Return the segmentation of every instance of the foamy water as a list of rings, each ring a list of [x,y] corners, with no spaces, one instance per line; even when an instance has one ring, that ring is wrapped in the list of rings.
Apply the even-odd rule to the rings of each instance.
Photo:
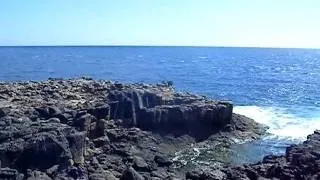
[[[265,138],[274,138],[291,140],[296,141],[301,141],[305,140],[308,135],[313,133],[315,130],[320,129],[320,121],[319,112],[309,112],[315,114],[307,117],[303,117],[295,114],[291,114],[285,111],[285,109],[268,107],[248,106],[236,106],[233,111],[238,114],[244,115],[255,120],[257,122],[269,126],[268,132],[271,134]]]

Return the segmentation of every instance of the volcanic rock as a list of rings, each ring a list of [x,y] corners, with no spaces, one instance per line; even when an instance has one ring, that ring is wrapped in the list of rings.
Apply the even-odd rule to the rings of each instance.
[[[0,159],[1,163],[0,174],[0,179],[71,179],[125,179],[185,179],[185,172],[195,169],[188,164],[180,167],[180,161],[174,160],[177,153],[184,149],[192,150],[194,146],[201,144],[216,146],[220,145],[226,150],[235,139],[244,140],[250,140],[258,138],[264,133],[264,128],[249,118],[232,113],[233,106],[231,102],[217,101],[201,96],[176,92],[171,83],[167,83],[155,85],[139,84],[124,84],[107,81],[97,81],[86,78],[69,80],[55,79],[40,82],[30,81],[24,82],[0,83]],[[242,174],[247,178],[264,177],[296,177],[300,173],[308,173],[305,177],[311,177],[318,172],[318,147],[309,148],[310,144],[316,144],[316,140],[310,140],[310,143],[288,149],[288,157],[265,158],[266,162],[239,168],[224,168],[197,173],[189,173],[188,178],[232,178]],[[219,176],[214,176],[215,172],[221,172]]]

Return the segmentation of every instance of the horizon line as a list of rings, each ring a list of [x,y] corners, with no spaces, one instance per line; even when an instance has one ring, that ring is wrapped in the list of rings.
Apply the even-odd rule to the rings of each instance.
[[[221,45],[223,46],[211,45],[127,45],[123,44],[119,45],[86,45],[82,44],[84,45],[0,45],[0,48],[7,47],[186,47],[205,48],[248,48],[267,49],[312,49],[316,50],[320,49],[320,48],[312,47],[290,47],[262,46],[227,46]]]

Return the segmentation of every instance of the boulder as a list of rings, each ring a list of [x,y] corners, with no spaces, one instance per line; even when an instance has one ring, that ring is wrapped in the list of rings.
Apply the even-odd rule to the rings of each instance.
[[[69,145],[70,151],[72,155],[72,160],[73,158],[74,163],[78,164],[82,164],[84,163],[85,145],[86,132],[74,132],[67,136],[67,138]]]
[[[49,109],[47,111],[50,117],[55,117],[59,115],[60,114],[62,114],[61,110],[57,107],[53,106],[50,106],[46,109]]]
[[[72,159],[75,164],[83,164],[84,160],[85,142],[86,132],[79,132],[66,125],[55,122],[42,121],[36,122],[25,121],[13,124],[9,127],[4,127],[0,129],[0,160],[3,167],[8,167],[16,169],[22,172],[28,169],[37,169],[43,171],[55,165],[68,165],[68,160]]]
[[[53,134],[49,133],[40,133],[35,135],[30,139],[25,142],[13,142],[7,145],[10,146],[16,146],[17,149],[5,148],[3,153],[11,153],[15,156],[8,156],[4,157],[8,161],[10,165],[19,169],[24,170],[28,168],[35,168],[43,170],[47,169],[53,165],[63,163],[67,159],[72,158],[70,150],[68,147],[68,142],[65,136],[57,136]]]
[[[41,118],[47,119],[50,118],[49,112],[48,108],[44,107],[36,107],[35,110],[39,115],[40,119]]]
[[[133,168],[137,170],[138,171],[148,171],[150,170],[149,166],[146,161],[142,158],[138,156],[134,156],[133,159]]]
[[[136,172],[134,168],[130,167],[126,169],[123,173],[120,179],[121,180],[144,180],[145,178],[137,172]]]
[[[90,115],[92,114],[85,113],[84,114],[74,120],[73,125],[73,126],[77,127],[79,131],[84,131],[88,132],[90,130],[90,126],[91,122],[95,121],[94,120],[94,116]]]
[[[157,155],[154,157],[154,161],[159,165],[157,166],[169,166],[173,164],[173,163],[168,157],[161,155]]]
[[[0,118],[4,117],[5,115],[6,117],[7,112],[5,112],[5,109],[0,107]]]
[[[110,108],[108,104],[104,105],[102,105],[100,106],[94,107],[88,110],[89,113],[96,117],[96,119],[109,119],[110,112]]]
[[[93,123],[93,127],[91,128],[90,135],[91,138],[95,138],[100,137],[105,135],[105,130],[107,129],[108,123],[107,121],[103,119],[100,119],[96,121],[94,125]]]

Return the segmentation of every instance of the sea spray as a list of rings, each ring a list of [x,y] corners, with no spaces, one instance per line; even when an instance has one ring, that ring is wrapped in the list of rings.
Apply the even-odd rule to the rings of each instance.
[[[320,129],[320,124],[319,111],[309,111],[309,113],[303,111],[299,111],[299,114],[292,114],[287,110],[283,108],[268,107],[248,106],[236,106],[232,112],[243,115],[253,119],[257,122],[265,125],[269,127],[268,131],[267,129],[268,134],[264,136],[260,139],[255,141],[248,142],[240,144],[236,144],[232,145],[231,149],[232,155],[231,154],[232,159],[231,160],[232,164],[252,163],[256,162],[261,161],[264,156],[271,154],[277,155],[281,155],[285,154],[287,147],[291,145],[300,143],[306,139],[308,135],[313,133],[315,130]],[[307,108],[299,108],[302,109],[309,109]]]
[[[312,134],[315,130],[320,129],[320,117],[312,116],[301,116],[294,114],[288,113],[285,109],[279,108],[269,107],[247,106],[236,106],[232,112],[243,115],[253,119],[257,122],[265,125],[269,127],[268,131],[270,135],[263,138],[268,139],[284,139],[290,141],[301,142],[306,139],[307,135]],[[320,114],[316,112],[309,112],[311,113]],[[305,114],[304,112],[300,114]]]

